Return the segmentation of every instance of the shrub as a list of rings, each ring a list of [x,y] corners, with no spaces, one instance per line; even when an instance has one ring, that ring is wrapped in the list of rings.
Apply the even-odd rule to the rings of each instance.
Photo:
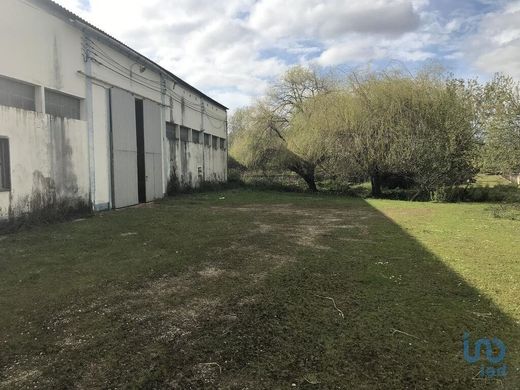
[[[181,187],[180,182],[177,176],[176,171],[174,167],[172,167],[169,180],[167,184],[167,188],[166,192],[168,196],[172,196],[181,192]]]
[[[518,187],[511,185],[498,185],[493,187],[483,186],[462,187],[458,186],[452,187],[444,187],[440,188],[432,194],[432,200],[440,202],[458,202],[462,201],[469,202],[502,202],[511,203],[520,202],[520,190]]]
[[[488,209],[495,218],[502,219],[506,219],[511,220],[520,221],[520,204],[517,203],[513,204],[501,204],[492,206]]]

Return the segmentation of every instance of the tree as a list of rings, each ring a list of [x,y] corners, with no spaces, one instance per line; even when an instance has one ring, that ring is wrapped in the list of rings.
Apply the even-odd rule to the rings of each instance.
[[[241,163],[252,169],[287,170],[294,172],[304,180],[311,191],[316,191],[316,168],[325,160],[323,145],[309,142],[309,135],[316,136],[317,129],[310,130],[301,122],[295,122],[295,118],[306,113],[306,101],[315,97],[326,94],[332,90],[333,83],[331,78],[325,77],[316,70],[297,66],[291,69],[281,77],[279,81],[268,91],[267,96],[246,109],[237,111],[231,121],[236,124],[236,131],[230,153]]]
[[[498,173],[506,175],[520,173],[520,84],[516,82],[510,77],[500,74],[496,74],[493,79],[480,89],[477,98],[481,121],[484,145],[482,151],[482,169],[490,173]]]
[[[415,76],[402,72],[395,71],[388,73],[370,73],[362,77],[355,74],[351,76],[349,89],[344,93],[340,117],[339,138],[337,153],[344,161],[343,165],[354,164],[370,178],[373,196],[381,196],[383,175],[391,173],[400,175],[415,182],[419,192],[431,192],[441,187],[456,185],[474,176],[475,131],[472,124],[473,114],[470,104],[465,102],[463,90],[455,80],[446,80],[439,73],[422,72]]]

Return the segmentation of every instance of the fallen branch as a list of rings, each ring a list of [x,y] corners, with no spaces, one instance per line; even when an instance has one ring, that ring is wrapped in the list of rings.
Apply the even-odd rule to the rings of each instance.
[[[492,313],[483,313],[475,312],[471,311],[470,313],[471,313],[478,317],[491,317],[492,315]]]
[[[218,366],[219,370],[220,370],[220,374],[222,374],[222,368],[218,363],[214,362],[210,362],[206,363],[202,363],[199,365],[214,365]]]
[[[391,328],[392,332],[392,336],[396,334],[394,333],[399,333],[416,339],[421,340],[420,338],[416,336],[403,331],[401,331],[397,329]]]
[[[315,294],[313,294],[317,297],[325,299],[331,300],[333,304],[335,309],[338,311],[340,316],[344,319],[345,317],[343,312],[337,306],[334,299],[331,297],[323,296]]]

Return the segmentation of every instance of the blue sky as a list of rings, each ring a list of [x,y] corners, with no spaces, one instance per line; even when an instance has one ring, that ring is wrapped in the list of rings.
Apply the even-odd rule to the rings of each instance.
[[[291,66],[298,64],[328,67],[357,68],[370,64],[381,67],[396,61],[411,69],[416,69],[431,61],[440,62],[457,76],[487,78],[495,72],[501,71],[520,79],[520,1],[480,0],[295,0],[229,0],[218,2],[206,0],[60,0],[58,2],[149,57],[230,107],[235,108],[246,104],[262,94],[270,82]]]

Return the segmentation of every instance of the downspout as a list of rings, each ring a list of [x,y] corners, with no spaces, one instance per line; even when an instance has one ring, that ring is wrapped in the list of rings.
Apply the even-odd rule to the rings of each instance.
[[[88,149],[89,171],[89,201],[93,210],[95,210],[96,206],[95,191],[96,193],[95,180],[95,161],[93,115],[93,86],[91,77],[92,73],[91,48],[89,39],[87,39],[87,35],[83,29],[83,31],[85,74],[90,77],[85,78],[86,97],[85,102],[85,108],[88,136]]]
[[[227,111],[226,112],[226,120],[224,124],[226,132],[226,138],[225,142],[226,152],[225,171],[225,182],[229,181],[228,180],[228,171],[229,151],[229,143],[228,141],[229,137],[228,130]]]
[[[204,118],[205,108],[204,103],[205,102],[201,98],[201,121],[202,141],[202,155],[203,159],[202,170],[202,181],[201,185],[206,182],[205,175],[205,146],[206,148],[205,141]]]
[[[162,153],[161,158],[162,186],[161,190],[162,192],[162,197],[164,197],[166,193],[167,183],[169,179],[167,169],[167,164],[165,163],[165,159],[168,154],[165,150],[166,124],[165,115],[164,111],[166,102],[166,92],[167,88],[166,83],[167,82],[163,74],[164,73],[160,73],[161,87],[161,111],[160,115],[161,125],[161,151]]]
[[[112,103],[112,90],[110,87],[108,90],[109,120],[109,149],[110,157],[109,161],[110,165],[110,208],[114,209],[116,208],[115,201],[115,193],[114,170],[114,154],[113,143],[114,145],[113,138],[113,126]]]

